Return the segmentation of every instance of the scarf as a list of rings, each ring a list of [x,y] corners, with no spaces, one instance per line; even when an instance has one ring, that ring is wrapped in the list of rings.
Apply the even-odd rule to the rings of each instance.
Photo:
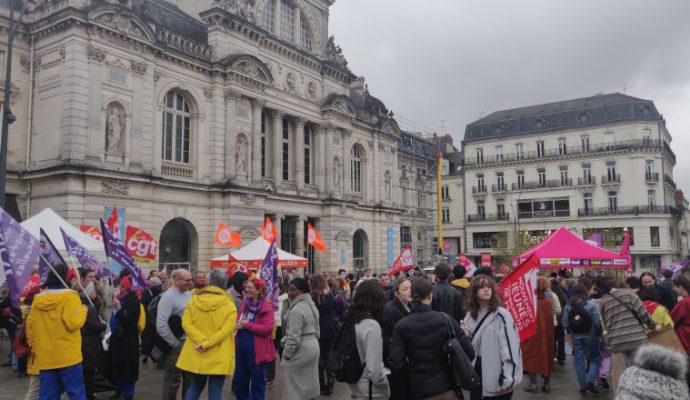
[[[262,303],[263,299],[259,298],[255,304],[250,297],[246,299],[247,309],[248,309],[253,313],[258,315],[262,307]]]

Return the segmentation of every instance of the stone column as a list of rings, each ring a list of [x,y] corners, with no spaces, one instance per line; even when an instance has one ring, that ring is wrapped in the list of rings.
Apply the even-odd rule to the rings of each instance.
[[[275,214],[273,219],[272,220],[273,224],[274,224],[279,241],[276,243],[280,248],[280,240],[282,240],[282,220],[286,217],[282,214]]]
[[[252,136],[251,140],[252,148],[252,163],[251,161],[252,169],[252,180],[255,182],[262,182],[261,169],[262,158],[261,155],[261,125],[262,109],[264,104],[264,100],[254,99],[251,101],[252,111]]]
[[[323,149],[324,158],[323,159],[324,161],[322,165],[324,173],[324,178],[325,183],[324,188],[326,195],[331,195],[334,189],[333,172],[334,165],[333,148],[333,130],[331,127],[327,127],[324,132]]]
[[[306,257],[305,246],[305,231],[304,227],[306,220],[307,222],[307,217],[301,215],[297,217],[295,224],[295,235],[296,239],[295,254],[301,257]]]
[[[285,114],[283,112],[275,110],[272,115],[272,156],[272,174],[274,181],[276,190],[281,187],[282,177],[282,121]]]
[[[313,184],[318,187],[318,189],[321,193],[325,193],[325,153],[324,149],[325,131],[321,126],[314,126],[313,133],[312,162],[313,162],[312,172],[313,178]]]
[[[304,173],[305,169],[304,156],[304,134],[305,120],[301,118],[295,118],[295,142],[294,161],[296,178],[294,180],[297,184],[298,190],[302,190],[304,187]]]
[[[343,155],[343,180],[342,184],[343,196],[344,198],[348,198],[351,193],[351,148],[350,139],[352,132],[347,130],[341,130],[342,147]]]
[[[225,93],[225,106],[226,122],[225,126],[226,130],[225,153],[225,178],[234,179],[236,172],[236,151],[235,147],[236,143],[236,116],[237,102],[241,96],[238,92],[231,90],[227,90]],[[252,144],[255,138],[251,138]]]

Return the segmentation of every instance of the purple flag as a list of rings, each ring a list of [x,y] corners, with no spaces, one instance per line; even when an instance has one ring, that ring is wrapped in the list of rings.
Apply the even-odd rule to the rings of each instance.
[[[148,283],[142,271],[128,253],[125,247],[122,243],[119,238],[115,237],[106,225],[102,219],[100,221],[105,249],[106,255],[110,257],[115,261],[130,271],[132,282],[132,290],[143,290],[149,287]]]
[[[601,232],[597,232],[588,237],[585,241],[593,245],[598,247],[602,247],[603,245],[603,235]]]
[[[660,274],[667,269],[672,271],[673,273],[673,278],[677,277],[682,271],[686,266],[690,265],[690,260],[683,260],[677,262],[673,264],[662,264],[660,268],[659,267],[659,272]]]
[[[40,240],[40,254],[44,257],[39,257],[39,273],[43,284],[46,280],[51,266],[55,267],[60,264],[68,265],[59,253],[48,236],[41,227],[39,236]]]
[[[275,238],[271,244],[265,257],[259,269],[259,277],[266,282],[267,290],[267,297],[271,299],[274,310],[278,310],[279,300],[279,290],[278,286],[279,278],[277,269],[278,259],[278,255],[275,244]]]
[[[96,272],[98,277],[109,276],[109,270],[89,251],[80,244],[73,238],[66,233],[62,228],[60,228],[67,252],[78,260],[83,268]]]
[[[35,238],[5,211],[0,207],[0,259],[3,265],[2,271],[0,271],[0,285],[6,280],[8,283],[11,301],[13,306],[18,307],[21,294],[33,271],[34,266],[39,256],[39,241]]]

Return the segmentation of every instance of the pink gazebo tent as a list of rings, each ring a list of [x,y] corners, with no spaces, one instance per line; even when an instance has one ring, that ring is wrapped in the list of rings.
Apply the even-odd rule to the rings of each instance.
[[[594,246],[562,226],[546,239],[526,252],[513,259],[513,266],[516,267],[526,260],[531,255],[536,253],[538,259],[537,268],[631,268],[629,256]]]

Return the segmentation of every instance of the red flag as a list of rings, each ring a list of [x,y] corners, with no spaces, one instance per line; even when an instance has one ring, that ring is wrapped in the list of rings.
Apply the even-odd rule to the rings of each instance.
[[[536,334],[537,325],[536,314],[537,299],[536,290],[537,265],[538,261],[538,256],[534,253],[502,280],[499,290],[505,307],[510,313],[518,330],[521,342]]]
[[[414,266],[414,259],[412,255],[412,252],[409,246],[406,246],[391,266],[388,273],[391,276],[398,272],[412,269]]]
[[[272,222],[270,218],[266,216],[264,224],[261,229],[261,235],[266,241],[270,243],[275,239],[277,242],[278,238],[275,226]]]
[[[327,246],[322,240],[318,231],[310,224],[308,224],[308,243],[318,250],[322,252],[327,252]]]
[[[127,251],[134,259],[138,264],[152,264],[155,262],[157,250],[157,243],[153,237],[148,233],[140,229],[128,225],[126,228],[126,240],[125,242]]]
[[[222,246],[239,247],[241,243],[241,238],[240,233],[232,232],[231,228],[223,223],[220,223],[216,234],[214,240],[216,243]]]
[[[99,241],[103,240],[101,231],[97,227],[89,225],[80,225],[80,231],[81,231],[87,234],[93,238]]]
[[[630,252],[630,235],[629,231],[626,230],[624,239],[621,245],[621,249],[620,250],[619,255],[625,257],[628,263],[628,268],[631,272],[633,270],[633,266],[631,257]]]
[[[106,222],[106,225],[111,232],[116,238],[121,239],[121,233],[118,214],[117,213],[117,208],[113,207],[112,211]]]

